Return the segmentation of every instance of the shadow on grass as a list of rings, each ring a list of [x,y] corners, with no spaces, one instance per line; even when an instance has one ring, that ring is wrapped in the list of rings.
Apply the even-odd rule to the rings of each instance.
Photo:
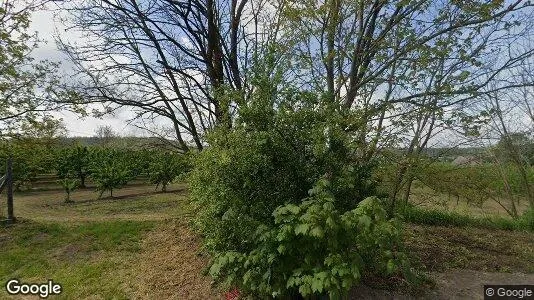
[[[187,190],[184,188],[177,188],[179,189],[169,190],[165,192],[159,191],[146,192],[136,193],[132,193],[124,195],[114,196],[109,196],[101,197],[97,199],[90,199],[86,200],[76,201],[73,203],[87,203],[100,201],[111,200],[121,200],[141,197],[146,196],[162,194],[166,194],[170,195],[175,194],[182,194]],[[70,203],[65,203],[68,204],[72,204]]]

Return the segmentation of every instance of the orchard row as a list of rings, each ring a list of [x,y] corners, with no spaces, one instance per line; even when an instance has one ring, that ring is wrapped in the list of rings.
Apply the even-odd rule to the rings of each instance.
[[[134,149],[76,145],[65,147],[52,147],[48,145],[32,144],[31,146],[12,143],[1,146],[0,151],[0,167],[5,170],[5,163],[8,157],[12,157],[15,188],[19,190],[31,187],[41,175],[52,175],[58,179],[58,183],[62,185],[67,193],[67,201],[71,191],[78,187],[85,188],[89,179],[100,193],[100,197],[107,190],[112,197],[114,189],[121,188],[129,182],[136,179],[145,179],[166,191],[167,186],[179,176],[185,173],[190,169],[187,157],[177,152],[160,149]]]

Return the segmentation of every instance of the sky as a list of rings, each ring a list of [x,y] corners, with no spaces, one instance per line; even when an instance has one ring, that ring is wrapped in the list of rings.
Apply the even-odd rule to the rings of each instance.
[[[30,30],[38,33],[39,38],[43,41],[40,45],[32,54],[36,60],[48,59],[48,60],[61,62],[60,72],[65,75],[72,71],[73,66],[58,49],[54,40],[54,34],[56,31],[69,40],[69,41],[83,43],[83,38],[76,36],[68,31],[65,31],[65,25],[61,23],[52,10],[33,12]],[[120,135],[141,135],[140,130],[133,126],[127,124],[128,115],[128,111],[123,110],[112,116],[108,116],[101,118],[88,117],[82,118],[78,115],[67,111],[59,111],[54,113],[55,116],[62,119],[68,131],[68,136],[93,136],[96,129],[100,126],[108,125],[113,127],[114,131]]]

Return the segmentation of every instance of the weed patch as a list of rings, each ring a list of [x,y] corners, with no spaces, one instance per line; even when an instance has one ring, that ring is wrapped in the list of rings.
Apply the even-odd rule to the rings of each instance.
[[[510,230],[534,231],[534,222],[532,221],[534,213],[527,213],[523,216],[517,219],[508,218],[496,216],[488,216],[478,217],[466,215],[455,212],[445,211],[433,209],[425,209],[413,206],[406,206],[401,214],[406,222],[436,226],[446,226],[469,227]]]

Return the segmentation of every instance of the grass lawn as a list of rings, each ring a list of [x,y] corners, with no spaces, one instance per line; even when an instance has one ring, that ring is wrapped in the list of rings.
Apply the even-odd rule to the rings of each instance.
[[[126,271],[135,261],[135,257],[140,251],[140,242],[145,233],[154,228],[154,221],[127,221],[122,220],[91,222],[75,224],[41,223],[25,220],[0,232],[0,243],[2,250],[0,265],[0,280],[4,283],[13,278],[17,278],[27,282],[41,283],[51,279],[62,284],[65,289],[60,298],[71,299],[85,297],[99,293],[105,299],[111,298],[126,299],[123,279],[128,275]]]
[[[168,193],[155,192],[153,186],[137,185],[118,190],[115,198],[96,199],[98,194],[89,189],[76,191],[72,197],[74,203],[64,204],[62,190],[33,191],[21,192],[15,196],[15,212],[19,221],[10,227],[0,227],[0,280],[2,284],[0,299],[8,297],[4,285],[9,279],[16,278],[28,283],[41,283],[51,279],[63,285],[63,293],[57,299],[121,299],[142,298],[160,293],[178,299],[213,295],[210,281],[201,272],[207,261],[198,250],[198,239],[188,230],[187,223],[189,208],[183,185],[173,185]],[[163,277],[167,268],[185,276],[172,278],[172,274]],[[187,287],[180,289],[166,284],[175,280]],[[181,254],[177,259],[173,251]]]

